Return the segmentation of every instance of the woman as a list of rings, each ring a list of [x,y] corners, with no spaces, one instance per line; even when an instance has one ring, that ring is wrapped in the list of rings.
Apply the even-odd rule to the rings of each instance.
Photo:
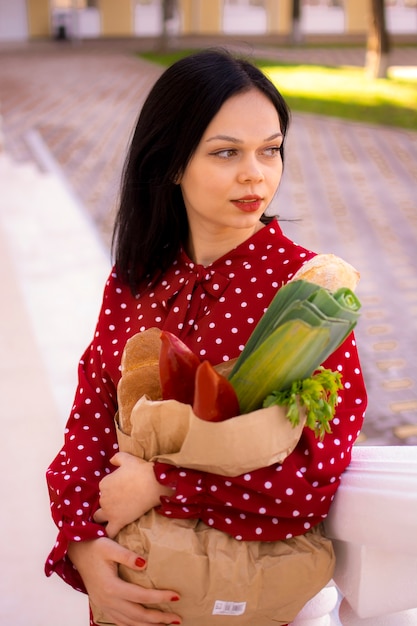
[[[271,82],[253,65],[223,52],[210,50],[183,59],[166,70],[151,91],[140,113],[125,166],[120,204],[114,232],[115,265],[107,282],[95,335],[79,364],[79,382],[63,446],[47,473],[54,519],[60,531],[46,565],[47,576],[55,572],[75,588],[88,593],[92,601],[117,626],[182,623],[180,615],[145,608],[142,604],[177,601],[176,590],[147,590],[117,578],[119,562],[133,569],[147,566],[142,557],[120,546],[112,540],[120,528],[158,504],[161,515],[198,518],[242,541],[277,541],[304,534],[325,519],[342,473],[350,461],[351,449],[361,427],[367,400],[353,335],[324,364],[342,372],[344,385],[331,431],[322,443],[306,428],[295,450],[280,466],[270,466],[233,479],[144,462],[118,451],[113,420],[117,408],[116,389],[120,376],[120,359],[127,339],[138,332],[154,326],[174,332],[198,355],[216,364],[237,357],[276,292],[314,253],[285,238],[277,221],[264,216],[281,180],[289,112],[285,102]]]

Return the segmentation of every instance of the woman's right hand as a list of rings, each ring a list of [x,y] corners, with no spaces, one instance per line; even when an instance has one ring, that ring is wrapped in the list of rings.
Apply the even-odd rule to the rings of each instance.
[[[142,566],[136,563],[139,555],[121,546],[111,539],[104,537],[90,541],[82,542],[71,542],[68,551],[68,555],[80,574],[92,603],[101,610],[108,620],[118,626],[147,626],[155,624],[181,624],[181,618],[177,615],[143,607],[141,603],[159,603],[179,600],[178,595],[175,591],[148,589],[123,581],[118,575],[118,563],[122,564],[134,570],[139,570],[146,566],[145,561]]]

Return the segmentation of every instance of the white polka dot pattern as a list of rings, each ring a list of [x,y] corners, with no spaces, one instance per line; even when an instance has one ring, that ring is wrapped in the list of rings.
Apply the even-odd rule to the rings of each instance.
[[[77,589],[83,589],[82,581],[66,556],[68,541],[83,541],[106,535],[103,527],[93,522],[92,517],[98,502],[98,483],[112,468],[108,461],[117,449],[113,418],[117,407],[116,387],[120,377],[120,360],[127,338],[154,325],[174,332],[196,353],[214,363],[228,360],[238,355],[277,290],[314,254],[286,239],[275,220],[237,248],[205,268],[192,263],[182,250],[174,265],[156,285],[145,285],[138,297],[134,297],[113,271],[107,282],[94,338],[79,363],[79,382],[72,411],[66,428],[64,445],[47,472],[52,514],[59,531],[57,541],[46,563],[46,574],[55,572]],[[243,540],[276,540],[304,533],[325,518],[339,483],[340,476],[349,463],[351,448],[361,428],[366,397],[353,334],[325,364],[342,372],[344,389],[340,394],[337,415],[332,424],[333,432],[320,444],[309,430],[305,431],[295,451],[280,465],[263,468],[233,479],[157,464],[155,469],[158,480],[175,488],[175,496],[163,499],[159,513],[173,517],[199,517],[208,524]]]

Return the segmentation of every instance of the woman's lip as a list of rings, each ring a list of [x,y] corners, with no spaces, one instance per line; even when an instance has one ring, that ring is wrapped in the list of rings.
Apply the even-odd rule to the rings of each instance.
[[[262,199],[258,196],[250,197],[241,198],[236,200],[232,200],[232,204],[241,210],[247,212],[257,212],[260,208],[262,203]]]

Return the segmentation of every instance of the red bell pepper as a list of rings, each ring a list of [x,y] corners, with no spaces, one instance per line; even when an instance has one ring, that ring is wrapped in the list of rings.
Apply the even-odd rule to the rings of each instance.
[[[203,420],[215,422],[222,421],[240,414],[239,403],[234,389],[230,382],[213,368],[209,361],[205,360],[198,366],[195,381],[195,391],[193,407],[194,414]]]
[[[161,346],[159,360],[159,365],[160,381],[163,400],[174,399],[183,403],[192,405],[194,397],[195,379],[196,371],[200,363],[200,359],[177,337],[174,334],[167,331],[161,331]]]

